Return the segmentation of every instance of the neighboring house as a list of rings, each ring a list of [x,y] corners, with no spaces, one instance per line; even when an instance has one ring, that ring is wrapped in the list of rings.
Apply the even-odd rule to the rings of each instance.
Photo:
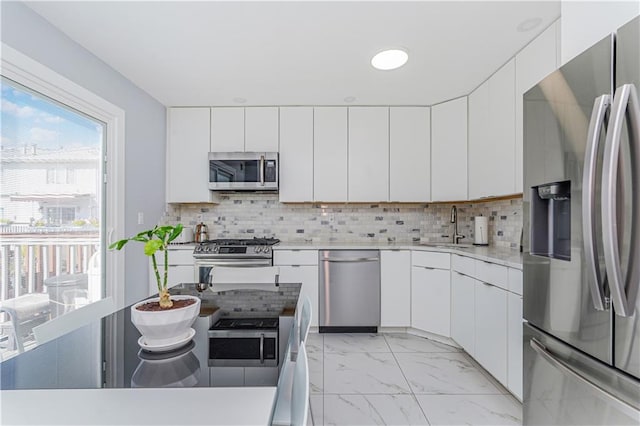
[[[16,148],[3,148],[0,154],[0,219],[19,224],[65,225],[77,220],[89,220],[99,218],[98,203],[100,195],[100,154],[98,149],[83,147],[74,149],[46,150],[38,149],[36,145],[27,145]]]

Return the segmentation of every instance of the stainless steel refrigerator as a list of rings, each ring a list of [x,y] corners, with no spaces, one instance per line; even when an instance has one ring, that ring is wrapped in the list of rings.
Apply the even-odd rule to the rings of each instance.
[[[636,18],[547,77],[524,95],[524,320],[524,375],[523,418],[526,425],[597,425],[640,424],[640,262],[640,18]]]

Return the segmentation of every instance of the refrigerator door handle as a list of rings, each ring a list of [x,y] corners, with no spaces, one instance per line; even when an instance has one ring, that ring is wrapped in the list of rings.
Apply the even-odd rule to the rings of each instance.
[[[632,228],[631,253],[632,258],[629,262],[629,270],[626,277],[628,284],[626,290],[620,258],[617,223],[617,186],[619,153],[624,121],[626,116],[629,133],[629,140],[631,157],[634,200],[632,205],[634,210],[640,208],[637,197],[640,190],[640,106],[637,91],[633,84],[625,84],[617,89],[613,100],[609,127],[607,134],[604,152],[602,186],[602,220],[605,263],[612,301],[617,315],[630,318],[634,313],[640,278],[640,249],[636,248],[640,245],[640,227],[639,223],[634,223]]]
[[[595,393],[616,404],[632,418],[636,418],[640,412],[635,407],[620,399],[608,391],[599,386],[573,369],[570,365],[555,356],[541,343],[535,338],[530,338],[530,347],[540,356],[551,365],[558,370],[585,385],[595,392]]]
[[[596,241],[596,222],[594,212],[596,208],[596,196],[595,191],[597,158],[600,136],[605,120],[605,116],[611,102],[610,95],[606,94],[598,97],[594,102],[588,132],[583,175],[582,211],[583,221],[583,239],[587,269],[590,276],[588,280],[590,290],[595,309],[601,311],[608,309],[604,292],[604,279],[601,275],[598,265],[598,257]]]

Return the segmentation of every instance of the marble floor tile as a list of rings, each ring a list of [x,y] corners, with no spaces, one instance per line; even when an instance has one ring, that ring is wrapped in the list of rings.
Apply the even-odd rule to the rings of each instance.
[[[307,337],[306,347],[307,353],[316,352],[323,352],[323,348],[324,336],[323,334],[315,333],[310,332]]]
[[[396,353],[395,356],[403,373],[409,382],[413,393],[432,394],[501,394],[500,390],[495,386],[461,353]]]
[[[465,357],[469,360],[471,364],[481,372],[499,391],[501,393],[506,395],[510,395],[509,391],[495,378],[486,370],[475,361],[470,355],[463,351]]]
[[[324,402],[324,425],[429,425],[414,395],[326,395]]]
[[[512,398],[504,395],[415,395],[429,421],[433,425],[521,425],[522,421],[522,406]]]
[[[392,353],[324,353],[324,394],[391,394],[410,393],[410,389]]]
[[[307,354],[309,373],[310,394],[322,393],[324,388],[324,382],[323,367],[324,361],[322,352],[309,352]]]
[[[352,334],[324,334],[324,349],[325,353],[350,352],[389,352],[391,351],[383,335],[381,334],[361,334],[356,333]]]
[[[311,414],[314,426],[320,426],[324,424],[324,396],[321,394],[317,394],[315,395],[310,395],[310,404]]]
[[[383,335],[392,352],[396,353],[409,352],[425,352],[429,353],[436,352],[457,352],[461,351],[457,348],[425,338],[405,333],[385,333]]]

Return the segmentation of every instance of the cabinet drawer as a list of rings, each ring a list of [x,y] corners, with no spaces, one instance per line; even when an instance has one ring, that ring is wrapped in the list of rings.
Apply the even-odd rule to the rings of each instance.
[[[523,295],[523,275],[522,271],[517,269],[509,268],[508,271],[508,290],[519,295]]]
[[[457,255],[452,255],[451,264],[451,269],[452,269],[470,277],[475,277],[476,271],[476,263],[475,259],[463,256]]]
[[[274,253],[274,265],[318,265],[318,252],[315,250],[276,250]]]
[[[503,266],[485,261],[477,260],[476,263],[476,275],[477,279],[483,282],[488,283],[506,290],[508,289],[508,268]]]
[[[450,269],[450,254],[448,253],[433,252],[419,251],[412,251],[412,266],[418,266],[431,268],[444,269]]]
[[[193,248],[185,249],[176,249],[168,248],[168,261],[169,265],[194,265]],[[164,264],[164,257],[163,253],[159,252],[155,254],[158,264]]]

